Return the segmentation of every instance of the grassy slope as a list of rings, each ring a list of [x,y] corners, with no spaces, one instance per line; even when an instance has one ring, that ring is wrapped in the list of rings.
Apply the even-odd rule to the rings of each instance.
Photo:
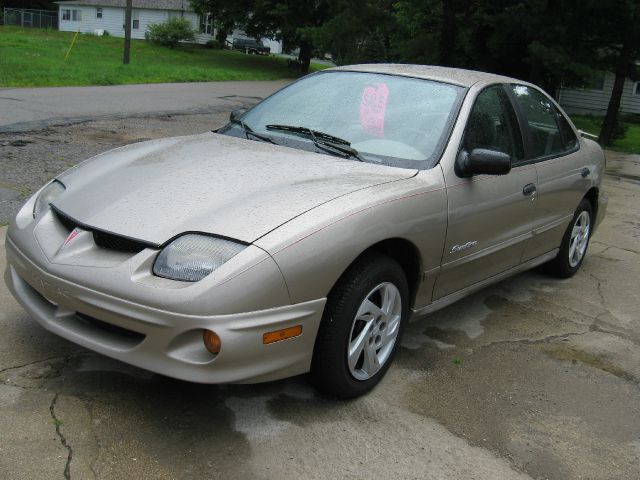
[[[112,37],[97,37],[90,35],[80,35],[66,63],[63,59],[73,39],[74,33],[0,26],[0,87],[19,87],[122,84],[141,83],[237,80],[270,80],[293,76],[286,66],[286,59],[246,55],[238,52],[211,50],[199,47],[183,47],[172,49],[155,45],[145,41],[132,41],[131,64],[127,66],[122,64],[123,39]],[[312,65],[312,69],[321,69],[321,65]]]
[[[627,121],[623,122],[628,126],[625,137],[620,140],[616,140],[610,148],[614,150],[627,153],[640,154],[640,124]],[[577,115],[572,115],[571,117],[577,128],[589,133],[596,135],[598,135],[602,121],[601,117]]]

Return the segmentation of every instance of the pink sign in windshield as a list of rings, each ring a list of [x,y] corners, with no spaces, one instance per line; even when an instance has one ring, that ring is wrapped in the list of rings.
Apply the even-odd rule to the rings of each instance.
[[[379,83],[374,86],[367,86],[363,91],[360,108],[360,121],[364,132],[373,136],[384,137],[384,127],[385,115],[389,91],[388,86],[384,83]]]

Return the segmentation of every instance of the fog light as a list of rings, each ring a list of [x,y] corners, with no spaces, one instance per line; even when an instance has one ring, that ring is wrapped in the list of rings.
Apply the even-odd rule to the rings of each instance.
[[[297,325],[299,326],[290,327],[272,332],[268,332],[263,335],[263,344],[268,344],[294,337],[301,335],[302,331],[302,325]]]
[[[221,347],[221,341],[219,337],[215,332],[208,330],[203,330],[203,340],[205,347],[210,353],[215,354],[219,354]]]

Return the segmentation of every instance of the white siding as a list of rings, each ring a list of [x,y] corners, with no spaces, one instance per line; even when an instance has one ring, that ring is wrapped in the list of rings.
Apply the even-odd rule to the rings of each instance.
[[[281,54],[283,46],[281,41],[273,40],[265,38],[261,39],[265,45],[270,47],[271,49],[271,53],[274,54]]]
[[[199,31],[200,27],[200,15],[193,12],[185,12],[183,16],[191,22],[192,26],[196,32],[195,39],[196,43],[202,44],[206,44],[210,40],[215,39],[215,28],[211,34],[202,33]]]
[[[59,31],[68,31],[75,32],[79,31],[83,33],[93,32],[95,28],[94,26],[95,22],[95,7],[77,6],[64,5],[59,7]],[[81,11],[81,18],[79,21],[67,20],[63,20],[63,10],[77,10]]]
[[[575,113],[599,115],[604,115],[607,109],[613,87],[615,76],[611,73],[606,73],[604,80],[604,85],[602,90],[598,90],[560,89],[559,104],[569,113]],[[640,95],[634,94],[634,82],[628,79],[625,82],[620,109],[622,113],[631,113],[640,114]]]
[[[87,33],[93,33],[98,29],[103,29],[113,36],[120,37],[124,37],[124,18],[125,12],[123,8],[113,7],[102,7],[103,15],[101,19],[96,18],[96,7],[60,5],[59,8],[59,31],[65,31]],[[169,17],[169,10],[133,9],[138,11],[139,29],[132,29],[132,38],[137,39],[144,39],[148,26],[154,23],[164,23]],[[62,9],[77,10],[82,10],[82,17],[81,21],[70,21],[62,20]],[[189,20],[196,31],[199,31],[199,16],[193,12],[183,12],[183,16]],[[204,44],[214,36],[203,34],[196,34],[196,42]]]

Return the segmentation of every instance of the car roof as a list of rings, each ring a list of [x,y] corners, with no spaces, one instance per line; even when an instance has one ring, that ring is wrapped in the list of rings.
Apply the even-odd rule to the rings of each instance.
[[[528,83],[513,78],[484,72],[454,68],[427,65],[407,64],[359,64],[331,68],[324,71],[347,71],[388,74],[397,75],[432,80],[466,87],[470,87],[477,83],[483,83],[487,84],[496,83],[513,83],[515,82],[526,85]]]

